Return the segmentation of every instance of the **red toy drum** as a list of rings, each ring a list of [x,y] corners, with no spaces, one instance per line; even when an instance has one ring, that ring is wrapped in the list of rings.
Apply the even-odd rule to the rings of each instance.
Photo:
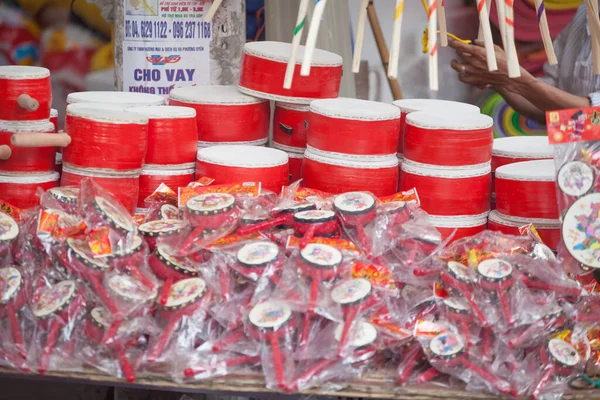
[[[276,102],[275,104],[273,120],[273,141],[281,145],[296,148],[305,148],[307,141],[308,119],[309,107],[305,105],[299,105]]]
[[[549,145],[547,136],[516,136],[514,137],[508,137],[498,138],[494,140],[492,155],[492,173],[498,168],[505,165],[519,162],[553,158],[553,147]]]
[[[139,179],[139,196],[137,204],[138,207],[145,207],[145,199],[154,193],[154,192],[162,182],[163,183],[176,192],[178,187],[185,187],[194,180],[195,164],[172,165],[173,169],[148,169],[147,166],[143,169]]]
[[[497,169],[495,173],[496,205],[497,210],[502,214],[514,217],[527,218],[558,219],[559,215],[556,196],[556,185],[555,181],[556,171],[553,160],[534,160],[506,165]]]
[[[432,99],[403,99],[392,102],[393,104],[401,110],[401,118],[400,137],[398,149],[398,153],[403,153],[403,146],[405,130],[405,121],[408,114],[419,111],[427,111],[437,113],[447,113],[464,115],[477,114],[481,113],[479,107],[470,104],[451,101]]]
[[[268,137],[270,118],[270,106],[269,102],[240,93],[235,86],[202,85],[189,87],[175,88],[169,93],[169,104],[194,108],[196,112],[196,119],[198,132],[197,141],[208,142],[216,144],[223,142],[251,142],[264,140]]]
[[[144,223],[139,226],[138,229],[141,234],[149,245],[150,251],[154,251],[156,247],[158,238],[172,236],[181,233],[188,225],[182,220],[177,219],[175,220],[157,220]]]
[[[491,176],[489,163],[469,168],[446,168],[412,162],[406,159],[402,165],[402,174],[400,182],[400,190],[408,190],[416,187],[419,194],[422,209],[433,215],[450,216],[479,215],[489,211],[490,203],[490,184]]]
[[[511,235],[520,236],[520,228],[529,224],[533,224],[544,244],[545,244],[553,250],[556,250],[561,239],[560,222],[558,219],[544,219],[522,218],[512,217],[501,214],[496,210],[493,210],[488,217],[488,229],[492,231],[499,231],[505,234]]]
[[[429,221],[442,235],[442,239],[445,240],[454,233],[451,242],[461,239],[461,238],[473,236],[485,230],[487,225],[488,213],[478,215],[462,216],[455,217],[439,216],[429,215]]]
[[[71,144],[63,149],[63,161],[77,167],[105,169],[116,171],[128,171],[142,168],[146,151],[148,139],[148,118],[138,114],[129,112],[100,109],[88,104],[75,104],[67,107],[65,130],[71,137]]]
[[[79,188],[73,187],[57,187],[49,190],[48,192],[61,206],[61,208],[70,213],[75,214],[77,211],[78,204],[78,200],[80,193]]]
[[[107,173],[101,170],[99,171],[88,168],[80,168],[74,167],[68,164],[64,164],[61,179],[61,186],[70,186],[79,187],[82,181],[87,178],[91,178],[96,183],[113,196],[131,213],[133,213],[138,203],[140,183],[140,174],[136,171],[130,171]]]
[[[165,100],[162,96],[158,95],[142,93],[111,91],[89,91],[85,92],[78,92],[70,93],[67,97],[67,104],[82,103],[100,103],[125,107],[146,106],[156,106],[165,104]]]
[[[27,66],[0,66],[0,93],[2,93],[0,100],[0,120],[15,121],[48,120],[50,116],[51,105],[52,101],[52,94],[50,78],[50,71],[46,68]]]
[[[51,109],[49,121],[54,125],[54,132],[58,132],[58,111],[55,109]]]
[[[270,147],[286,152],[288,156],[289,163],[289,167],[290,183],[295,182],[302,178],[302,165],[304,157],[304,148],[291,147],[283,145],[274,141]]]
[[[318,152],[308,148],[304,155],[302,171],[303,181],[303,186],[335,194],[351,191],[369,191],[378,196],[384,196],[391,195],[397,192],[398,178],[398,160],[395,154],[382,157],[375,161],[371,159],[362,161],[358,159],[345,159],[332,157],[328,157],[326,152]]]
[[[352,156],[379,156],[396,154],[398,145],[400,124],[400,113],[397,107],[388,104],[358,99],[342,98],[317,100],[311,102],[308,122],[308,140],[307,144],[310,148],[328,152]]]
[[[54,127],[51,122],[35,121],[29,123],[0,121],[0,171],[15,173],[36,173],[53,171],[55,168],[55,161],[56,147],[20,147],[14,146],[11,142],[11,136],[23,133],[37,132],[48,133],[54,133]],[[2,154],[6,153],[7,157]]]
[[[144,163],[147,167],[155,164],[159,166],[166,165],[194,163],[196,158],[198,134],[196,122],[196,112],[193,108],[185,107],[145,106],[127,108],[126,111],[140,114],[148,117],[148,145]]]
[[[310,104],[312,99],[334,98],[338,97],[341,81],[343,65],[343,58],[336,54],[315,48],[312,60],[310,76],[300,76],[300,68],[304,55],[304,46],[299,46],[293,78],[293,87],[289,89],[283,89],[284,79],[292,47],[290,43],[265,41],[246,43],[243,50],[239,84],[239,90],[251,96],[288,103],[301,104]]]
[[[475,165],[490,162],[492,153],[493,141],[493,119],[487,115],[479,114],[470,114],[466,115],[458,113],[453,114],[422,111],[409,114],[406,118],[404,137],[404,157],[415,162],[444,166],[458,166]]]
[[[0,175],[0,192],[4,201],[16,207],[23,209],[33,207],[39,205],[40,198],[37,195],[37,189],[40,188],[46,191],[54,187],[58,186],[59,176],[58,172],[49,172],[42,174]]]
[[[215,179],[214,184],[220,184],[250,182],[262,182],[262,188],[279,193],[283,185],[289,185],[289,172],[288,157],[286,153],[275,149],[251,146],[222,145],[199,150],[197,156],[196,175],[210,177]]]

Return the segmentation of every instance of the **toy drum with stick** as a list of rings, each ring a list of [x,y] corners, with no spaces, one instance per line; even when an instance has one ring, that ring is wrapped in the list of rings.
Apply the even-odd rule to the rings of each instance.
[[[439,275],[444,286],[452,292],[453,291],[461,294],[469,304],[475,316],[479,322],[484,327],[488,325],[488,321],[483,312],[476,302],[473,291],[474,291],[474,279],[468,267],[458,262],[451,261],[446,264],[444,269]]]
[[[169,246],[163,244],[157,246],[150,256],[148,260],[149,265],[154,272],[160,279],[164,280],[163,286],[160,292],[158,303],[164,306],[168,301],[172,286],[174,282],[191,277],[195,277],[199,275],[198,269],[191,261],[184,257],[180,257],[176,255],[174,250]]]
[[[396,106],[372,101],[346,98],[316,100],[311,102],[308,123],[308,140],[307,145],[318,150],[352,156],[383,156],[397,153],[400,124],[400,112]],[[378,132],[374,137],[373,132]]]
[[[0,175],[0,191],[3,200],[12,205],[21,209],[30,208],[39,205],[39,199],[37,196],[38,187],[45,191],[58,186],[59,178],[59,174],[55,172],[48,172],[46,173],[26,174],[4,175]]]
[[[45,343],[40,356],[39,363],[38,372],[44,374],[48,370],[51,358],[61,329],[75,321],[85,309],[85,300],[80,290],[74,281],[70,280],[66,280],[58,283],[53,286],[41,289],[41,292],[36,294],[31,305],[32,314],[39,320],[39,327],[47,332]]]
[[[330,237],[338,232],[338,227],[337,216],[333,211],[323,210],[308,210],[293,214],[293,228],[296,235],[301,237],[300,246],[301,249],[305,247],[314,237]]]
[[[191,164],[167,165],[160,166],[161,169],[150,169],[145,165],[139,177],[139,194],[137,202],[137,207],[144,208],[146,199],[154,193],[162,183],[176,191],[180,187],[185,187],[194,180],[195,168],[195,163]]]
[[[167,237],[181,233],[188,225],[182,220],[157,220],[144,223],[138,227],[139,232],[148,244],[150,251],[154,251],[157,245],[157,240],[162,237]]]
[[[400,385],[404,385],[412,374],[415,369],[420,368],[426,364],[426,357],[424,352],[420,343],[412,337],[409,341],[403,348],[404,350],[401,354],[402,359],[398,367],[396,382]]]
[[[273,142],[277,144],[294,148],[306,148],[307,140],[308,121],[309,107],[304,105],[298,105],[276,102],[275,104],[273,120]]]
[[[121,208],[114,205],[104,197],[96,196],[86,207],[87,219],[88,225],[94,226],[99,224],[110,226],[115,231],[122,235],[128,235],[135,232],[136,228],[135,224],[130,216]]]
[[[267,301],[258,304],[252,308],[248,316],[249,322],[249,332],[255,339],[262,340],[270,345],[272,356],[272,361],[275,372],[276,381],[280,388],[285,388],[285,360],[281,350],[281,343],[288,334],[292,333],[295,327],[292,310],[285,302],[279,301]]]
[[[181,249],[183,253],[187,252],[191,247],[196,239],[201,238],[204,231],[211,230],[215,230],[235,223],[237,212],[235,197],[226,193],[208,193],[191,198],[186,204],[185,214],[190,223],[194,226],[194,231],[185,240]]]
[[[27,295],[28,283],[25,275],[16,267],[6,267],[0,269],[0,286],[2,289],[0,295],[0,313],[4,318],[8,319],[16,352],[25,360],[27,357],[27,350],[23,338],[22,330],[19,316],[20,312],[27,300]],[[4,346],[8,345],[5,342]]]
[[[349,227],[355,229],[360,244],[363,250],[369,254],[371,249],[370,241],[365,232],[365,226],[375,219],[377,214],[376,205],[376,198],[371,194],[363,192],[349,192],[337,196],[334,200],[334,207],[344,227]]]
[[[300,251],[300,255],[297,261],[297,265],[303,276],[310,280],[310,294],[304,321],[302,340],[304,345],[307,344],[308,337],[311,325],[310,322],[317,305],[321,283],[332,279],[337,275],[338,267],[342,264],[343,258],[342,253],[334,247],[328,245],[315,243],[310,243]]]
[[[515,265],[520,274],[520,280],[527,288],[548,291],[553,291],[558,295],[570,297],[576,297],[580,296],[582,292],[582,288],[574,284],[574,281],[564,280],[559,276],[553,275],[547,275],[543,270],[539,271],[537,267],[548,267],[544,263],[532,265],[531,267],[518,263],[515,264]],[[556,261],[553,251],[541,243],[546,249],[540,251],[548,251]],[[546,275],[543,279],[540,279],[537,275],[540,271],[542,276]],[[554,276],[558,279],[553,280]]]
[[[467,349],[461,337],[451,332],[446,332],[438,335],[432,339],[426,349],[425,349],[431,364],[434,367],[421,374],[418,378],[418,383],[424,383],[439,375],[438,369],[445,371],[461,369],[466,369],[504,395],[510,394],[514,391],[510,384],[496,377],[492,373],[480,366],[470,361]]]
[[[512,309],[510,302],[510,291],[515,281],[515,277],[511,264],[503,260],[497,259],[488,259],[479,263],[477,267],[479,282],[482,288],[486,291],[495,294],[500,302],[502,311],[506,322],[509,326],[514,323]]]
[[[13,247],[16,243],[20,231],[19,226],[15,220],[7,214],[0,212],[0,258],[10,255],[13,251]]]
[[[279,227],[285,229],[290,228],[294,226],[294,215],[300,212],[312,210],[315,210],[316,206],[311,203],[295,203],[289,206],[279,207],[274,209],[275,217],[261,222],[259,221],[252,224],[246,224],[238,229],[237,233],[242,236],[250,234],[250,233],[264,231],[272,228]]]
[[[77,209],[78,200],[80,191],[80,188],[74,187],[64,186],[66,187],[58,187],[50,189],[48,193],[61,205],[62,209],[70,213],[74,213]]]
[[[348,334],[348,341],[347,345],[355,351],[347,358],[349,362],[355,365],[361,364],[369,360],[376,353],[377,349],[376,341],[377,341],[378,334],[375,326],[370,323],[361,321],[357,321]],[[334,338],[341,346],[346,324],[339,324],[334,331]]]
[[[540,352],[540,359],[542,366],[543,373],[532,394],[532,398],[537,399],[541,397],[544,388],[553,377],[565,377],[574,374],[580,366],[581,362],[580,356],[575,348],[569,343],[564,340],[558,338],[554,338],[549,340],[547,344],[541,347]]]
[[[256,282],[263,274],[269,265],[275,266],[275,275],[282,264],[281,253],[277,245],[268,241],[260,241],[246,244],[242,248],[238,250],[236,257],[236,271],[245,278]]]
[[[180,280],[172,285],[167,301],[164,305],[159,305],[156,313],[159,318],[167,324],[161,335],[157,339],[148,354],[148,363],[155,363],[162,355],[166,347],[172,339],[176,330],[180,325],[185,317],[190,317],[204,306],[211,300],[212,296],[207,290],[206,282],[203,279],[196,277]]]
[[[547,137],[541,136],[515,136],[513,137],[505,137],[494,139],[492,154],[492,172],[502,166],[519,162],[553,158],[553,151],[552,147],[548,142]]]
[[[343,62],[342,56],[316,48],[312,57],[310,76],[301,76],[299,67],[294,69],[293,80],[293,85],[289,90],[283,87],[287,66],[292,50],[292,45],[288,43],[268,41],[264,42],[249,42],[244,45],[240,75],[238,87],[240,91],[252,96],[282,102],[309,105],[312,99],[338,98],[342,76]],[[304,61],[305,46],[299,46],[297,52],[296,67]]]
[[[270,112],[270,105],[268,101],[249,96],[239,92],[235,86],[201,85],[188,87],[174,88],[169,95],[169,105],[190,107],[196,110],[197,141],[215,145],[225,142],[236,144],[244,142],[266,141],[269,132]]]
[[[10,141],[14,135],[20,135],[24,137],[28,137],[34,133],[54,133],[54,127],[50,122],[42,121],[37,121],[28,123],[0,121],[0,171],[16,173],[36,173],[54,171],[55,161],[56,147],[49,146],[45,147],[22,147],[16,146]]]
[[[88,91],[84,92],[76,92],[70,93],[67,97],[67,104],[82,103],[98,103],[117,106],[124,108],[138,106],[156,106],[165,104],[165,100],[163,96],[145,93],[133,92],[105,91]]]
[[[342,308],[344,318],[343,329],[339,339],[338,357],[341,357],[345,352],[350,336],[351,328],[357,320],[361,314],[367,312],[374,304],[377,301],[373,295],[372,284],[366,279],[359,278],[345,281],[333,288],[331,292],[331,299]]]
[[[463,303],[460,299],[450,297],[443,300],[445,316],[451,323],[457,324],[461,332],[465,336],[465,340],[468,345],[471,341],[471,330],[470,326],[474,323],[469,305]]]
[[[136,235],[131,239],[131,243],[129,247],[107,257],[109,261],[110,267],[119,271],[129,274],[145,286],[147,289],[152,290],[155,288],[155,282],[142,272],[141,267],[145,262],[147,254],[144,244],[144,241],[140,236]]]
[[[50,116],[51,105],[52,101],[52,93],[50,79],[50,71],[45,68],[29,66],[0,66],[0,92],[3,96],[0,100],[0,120],[17,121],[48,120]]]
[[[565,326],[568,320],[563,308],[559,306],[556,306],[549,311],[542,319],[535,322],[518,335],[508,341],[508,346],[513,349],[518,348],[529,348],[539,339],[548,335]]]

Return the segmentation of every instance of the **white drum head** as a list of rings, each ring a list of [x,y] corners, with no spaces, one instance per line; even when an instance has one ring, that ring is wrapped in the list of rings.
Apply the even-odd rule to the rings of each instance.
[[[199,150],[197,156],[198,161],[225,166],[252,168],[264,168],[280,166],[288,163],[288,156],[285,152],[276,149],[253,146],[235,145],[225,145],[223,146],[215,146]]]

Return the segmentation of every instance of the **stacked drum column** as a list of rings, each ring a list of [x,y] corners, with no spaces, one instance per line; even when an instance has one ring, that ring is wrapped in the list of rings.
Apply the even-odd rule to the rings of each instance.
[[[291,182],[296,181],[302,177],[302,162],[307,145],[308,120],[309,110],[309,106],[287,103],[275,102],[273,118],[273,126],[272,147],[287,152],[289,158],[290,170],[290,178]]]

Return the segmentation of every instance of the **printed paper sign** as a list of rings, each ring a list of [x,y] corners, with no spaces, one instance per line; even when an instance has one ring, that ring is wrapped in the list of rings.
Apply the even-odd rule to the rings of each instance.
[[[550,144],[554,144],[574,142],[578,142],[600,140],[600,108],[596,107],[589,107],[580,109],[568,109],[564,110],[547,112],[546,115],[548,136]]]

